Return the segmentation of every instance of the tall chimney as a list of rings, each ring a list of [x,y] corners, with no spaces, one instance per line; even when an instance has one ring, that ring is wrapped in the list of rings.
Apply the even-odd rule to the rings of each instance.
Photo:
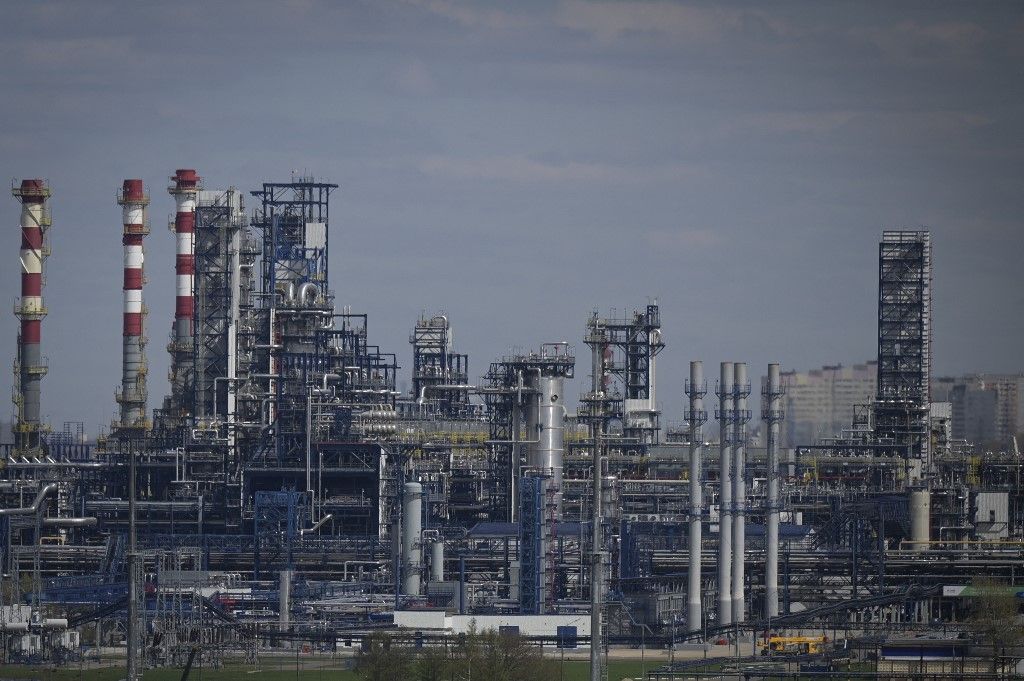
[[[174,228],[176,239],[176,294],[175,317],[171,342],[168,347],[171,357],[171,368],[172,402],[178,410],[184,409],[189,399],[186,393],[192,365],[193,333],[194,230],[196,201],[199,188],[200,178],[194,169],[178,169],[171,179],[175,183],[167,189],[175,199],[176,209]]]
[[[733,621],[738,623],[745,620],[746,601],[745,586],[745,520],[747,500],[745,448],[747,423],[750,417],[747,404],[750,388],[747,377],[747,364],[738,362],[734,366],[734,436],[732,444],[734,461],[733,480],[734,489],[733,498],[733,540],[732,593]]]
[[[778,582],[779,520],[780,504],[779,500],[778,449],[781,422],[784,417],[782,406],[782,398],[784,391],[780,378],[780,364],[773,363],[768,366],[768,375],[762,402],[762,415],[767,427],[767,465],[768,493],[765,582],[766,592],[766,614],[771,618],[779,615]]]
[[[689,455],[690,459],[689,468],[690,510],[689,526],[688,605],[687,627],[690,632],[700,631],[702,627],[702,592],[701,588],[702,560],[703,478],[702,466],[703,446],[702,426],[708,417],[703,408],[703,398],[707,390],[703,375],[703,362],[693,360],[690,364],[690,377],[685,386],[685,391],[689,398],[689,409],[687,415],[690,433]]]
[[[733,435],[731,426],[734,416],[733,398],[734,366],[732,362],[722,362],[720,366],[720,379],[718,388],[720,436],[719,505],[720,506],[718,572],[718,624],[724,626],[732,623],[731,567],[732,561],[732,485],[730,456],[731,452],[730,443]]]
[[[43,179],[26,179],[21,182],[19,187],[12,188],[12,193],[22,204],[20,221],[21,233],[20,261],[21,267],[21,298],[15,313],[20,321],[19,350],[15,368],[16,388],[15,392],[16,420],[14,427],[15,445],[18,450],[27,451],[39,449],[44,428],[40,421],[40,382],[47,369],[40,356],[41,322],[47,312],[42,300],[43,264],[49,253],[46,235],[51,223],[46,203],[52,193]]]
[[[142,293],[144,276],[143,270],[144,260],[143,238],[149,233],[146,217],[146,207],[149,202],[141,179],[125,179],[117,202],[122,206],[124,261],[123,290],[124,297],[123,328],[122,382],[117,398],[120,408],[120,420],[117,429],[123,434],[130,430],[138,433],[147,429],[147,395],[146,380],[147,368],[144,349],[146,341],[143,334],[144,320],[144,310]]]

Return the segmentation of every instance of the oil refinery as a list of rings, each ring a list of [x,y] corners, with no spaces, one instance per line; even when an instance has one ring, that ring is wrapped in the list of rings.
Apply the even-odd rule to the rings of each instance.
[[[51,205],[61,199],[42,179],[19,180],[12,189],[21,211],[19,330],[14,356],[14,441],[0,450],[0,644],[4,662],[51,663],[78,659],[88,647],[118,649],[133,681],[147,668],[237,659],[254,660],[280,650],[353,650],[381,630],[413,646],[443,642],[477,628],[517,633],[533,641],[590,655],[592,679],[606,678],[609,652],[624,647],[669,650],[720,648],[721,655],[796,652],[807,659],[827,656],[836,637],[861,653],[879,642],[966,631],[972,586],[981,575],[1024,590],[1024,525],[1019,452],[977,454],[969,443],[952,438],[950,403],[932,400],[932,234],[922,229],[882,232],[877,251],[858,254],[865,268],[877,267],[877,389],[838,436],[782,446],[786,373],[778,363],[751,367],[740,357],[713,367],[670,347],[655,301],[624,314],[592,312],[576,338],[509,339],[535,349],[472,364],[452,341],[456,320],[437,313],[410,320],[409,341],[371,336],[368,314],[335,305],[346,273],[328,270],[330,243],[341,243],[329,208],[343,197],[336,184],[307,178],[265,183],[251,191],[216,189],[196,169],[177,169],[165,189],[174,200],[174,319],[149,318],[144,299],[169,298],[172,291],[146,287],[149,190],[140,179],[125,179],[117,195],[124,257],[122,373],[110,429],[92,443],[50,428],[40,414],[47,393],[45,271],[50,248],[61,249],[59,229],[51,234]],[[664,362],[689,368],[683,386],[656,380]],[[171,361],[168,381],[150,374],[147,356],[166,351]],[[658,392],[686,395],[683,413],[661,414]],[[650,678],[687,678],[682,656],[663,664]],[[111,202],[109,245],[112,249],[117,207]]]

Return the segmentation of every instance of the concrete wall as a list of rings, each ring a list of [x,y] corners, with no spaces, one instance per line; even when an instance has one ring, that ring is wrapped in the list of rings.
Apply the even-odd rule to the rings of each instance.
[[[443,611],[417,610],[415,611],[398,611],[394,613],[395,624],[402,628],[420,630],[442,630],[453,634],[466,633],[475,625],[476,631],[497,630],[502,627],[517,627],[520,634],[527,636],[556,636],[558,627],[563,626],[575,627],[579,636],[590,636],[590,614],[568,615],[448,615]]]

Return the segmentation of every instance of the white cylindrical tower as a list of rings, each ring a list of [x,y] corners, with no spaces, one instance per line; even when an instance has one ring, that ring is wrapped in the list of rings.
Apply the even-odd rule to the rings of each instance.
[[[731,452],[730,443],[733,435],[731,425],[734,418],[733,396],[734,366],[732,362],[722,362],[720,366],[720,379],[718,388],[719,406],[718,418],[720,427],[719,506],[718,597],[718,624],[722,626],[732,623],[732,501]]]
[[[402,545],[403,588],[401,592],[405,595],[416,596],[420,594],[422,555],[421,535],[422,523],[422,484],[415,482],[407,482],[404,486],[402,525]]]
[[[702,427],[708,417],[703,407],[703,398],[706,393],[703,371],[703,362],[693,360],[690,364],[690,378],[686,385],[686,393],[689,398],[689,409],[687,416],[690,431],[689,466],[690,513],[688,547],[689,551],[687,605],[688,612],[687,623],[689,632],[700,631],[702,627],[702,592],[701,588],[702,566],[703,478],[702,462],[703,450]]]
[[[734,434],[732,443],[733,451],[733,503],[732,590],[733,622],[741,622],[745,621],[745,546],[746,486],[745,447],[749,412],[747,408],[747,398],[750,392],[746,363],[736,362],[734,366]]]

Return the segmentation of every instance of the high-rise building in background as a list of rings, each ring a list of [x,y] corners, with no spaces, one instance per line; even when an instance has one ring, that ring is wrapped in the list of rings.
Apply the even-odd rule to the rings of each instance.
[[[937,400],[950,402],[952,406],[952,438],[969,441],[978,450],[1013,450],[1012,437],[1024,430],[1024,374],[971,374],[958,377],[942,377],[935,382],[935,396]]]
[[[811,444],[823,438],[837,436],[853,422],[855,406],[869,404],[874,397],[877,386],[877,362],[870,361],[862,364],[826,366],[805,372],[792,371],[783,373],[783,381],[785,385],[784,406],[785,419],[783,423],[782,442],[786,448],[802,444]]]

